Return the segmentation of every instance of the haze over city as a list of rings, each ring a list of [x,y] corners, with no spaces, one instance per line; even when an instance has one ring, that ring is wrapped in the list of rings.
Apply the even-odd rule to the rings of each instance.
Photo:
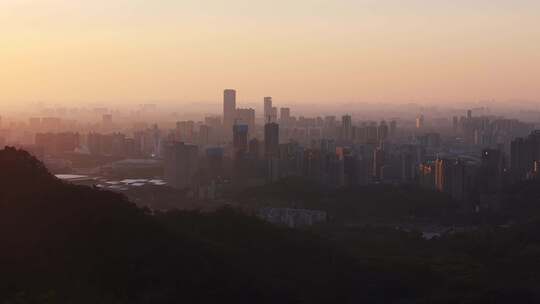
[[[271,95],[290,104],[322,104],[351,102],[445,104],[486,100],[510,101],[515,100],[540,101],[540,5],[538,1],[526,0],[431,1],[313,0],[283,1],[209,0],[157,1],[5,0],[0,3],[0,63],[2,67],[0,101],[3,106],[46,102],[73,106],[83,103],[108,103],[123,104],[153,102],[164,105],[218,103],[221,89],[231,87],[241,90],[240,101],[257,102],[262,96]]]
[[[377,304],[540,304],[540,1],[517,0],[288,0],[0,0],[0,303],[157,304],[183,303],[310,304],[362,303]]]

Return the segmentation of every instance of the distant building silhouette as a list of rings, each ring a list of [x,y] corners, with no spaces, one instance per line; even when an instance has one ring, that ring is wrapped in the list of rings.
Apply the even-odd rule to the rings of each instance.
[[[273,109],[272,102],[272,97],[264,97],[263,113],[264,117],[264,123],[273,122],[272,120],[271,122],[272,112],[272,107]]]
[[[234,159],[242,159],[248,151],[248,140],[249,126],[246,124],[235,124],[233,127],[233,139]]]
[[[255,135],[255,110],[251,108],[237,108],[236,111],[236,115],[235,119],[237,124],[244,124],[248,126],[249,133],[248,136],[250,137],[254,137]]]
[[[416,120],[416,128],[419,129],[424,129],[425,125],[425,120],[424,115],[419,115]]]
[[[267,177],[269,181],[273,182],[279,179],[279,124],[271,122],[266,124],[265,125],[265,139],[264,137],[265,145],[265,156],[267,163]]]
[[[234,124],[236,117],[236,91],[231,89],[224,90],[223,109],[223,122],[224,128],[227,132],[227,137],[230,138],[230,133]]]
[[[170,186],[175,188],[182,189],[194,186],[196,182],[195,177],[198,170],[198,148],[196,145],[186,144],[182,142],[167,142],[165,145],[165,178]]]

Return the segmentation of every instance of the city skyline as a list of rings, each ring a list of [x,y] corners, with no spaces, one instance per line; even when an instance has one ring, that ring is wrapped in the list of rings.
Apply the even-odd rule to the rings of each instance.
[[[2,65],[0,102],[14,106],[43,100],[74,105],[84,102],[113,101],[122,104],[155,100],[164,105],[217,101],[221,88],[232,87],[242,91],[241,100],[258,100],[267,94],[294,104],[325,104],[335,102],[412,102],[442,104],[458,101],[497,100],[540,100],[540,44],[535,37],[540,37],[540,3],[533,1],[455,1],[451,2],[415,0],[403,5],[395,1],[307,1],[260,3],[244,1],[161,1],[151,4],[144,1],[119,1],[7,0],[0,3],[0,20],[3,45],[0,51]]]
[[[540,0],[279,0],[0,0],[0,256],[0,303],[116,303],[120,304],[217,303],[305,304],[362,303],[383,304],[540,303],[540,203]]]

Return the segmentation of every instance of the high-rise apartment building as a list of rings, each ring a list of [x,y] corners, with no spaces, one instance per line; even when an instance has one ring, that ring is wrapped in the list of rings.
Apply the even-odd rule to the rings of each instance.
[[[198,148],[196,145],[186,144],[182,142],[167,142],[165,146],[165,178],[170,186],[179,189],[189,188],[195,184],[195,178],[198,168]]]
[[[342,117],[342,139],[348,141],[352,139],[352,119],[350,115],[345,115],[343,116]]]
[[[289,124],[290,120],[290,108],[280,108],[280,123],[285,125]]]
[[[369,144],[377,144],[378,142],[378,128],[376,123],[374,121],[367,126],[366,127],[366,143]]]
[[[252,137],[255,135],[255,110],[251,108],[238,108],[237,110],[236,108],[236,113],[235,124],[242,124],[247,125],[250,133],[249,136]]]
[[[223,124],[225,130],[232,130],[232,127],[236,118],[236,91],[231,89],[224,90],[223,109]]]
[[[246,124],[235,124],[233,127],[233,138],[234,158],[237,159],[242,158],[246,154],[248,150],[248,140],[249,126]]]
[[[265,155],[267,159],[272,158],[278,157],[279,153],[279,125],[276,123],[266,123],[265,126],[265,135],[264,139],[265,145]]]
[[[211,127],[205,124],[199,126],[198,138],[198,142],[200,146],[208,146],[211,140]]]
[[[385,120],[381,121],[377,130],[377,139],[379,143],[381,143],[385,142],[388,137],[389,133],[389,128],[386,122]]]
[[[469,202],[472,188],[476,186],[476,175],[478,171],[478,164],[463,159],[447,158],[438,158],[435,162],[435,188],[439,191],[447,193],[455,200],[461,202]]]
[[[540,130],[535,130],[527,138],[516,138],[511,143],[511,170],[515,179],[520,180],[525,179],[529,173],[533,171],[534,167],[534,162],[540,160]]]
[[[176,123],[176,129],[175,140],[177,141],[193,143],[194,141],[194,131],[195,125],[194,121],[181,121]]]
[[[272,107],[273,109],[272,102],[272,97],[264,97],[264,106],[263,110],[264,118],[264,123],[274,122],[272,120],[271,122],[272,112]]]
[[[419,129],[424,129],[425,124],[425,120],[424,115],[419,115],[416,120],[416,128]]]
[[[271,114],[270,116],[271,122],[277,123],[278,115],[278,111],[277,107],[272,107]]]

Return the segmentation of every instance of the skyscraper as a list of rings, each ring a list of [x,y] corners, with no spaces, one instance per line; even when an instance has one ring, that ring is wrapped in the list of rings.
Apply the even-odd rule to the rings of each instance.
[[[210,143],[211,135],[211,128],[207,125],[204,124],[199,126],[198,141],[199,145],[201,146],[205,146],[209,144]]]
[[[515,179],[520,180],[526,178],[529,173],[534,169],[534,161],[540,160],[540,129],[532,132],[528,137],[524,138],[518,138],[514,139],[511,143],[511,169]]]
[[[217,142],[221,142],[223,138],[222,137],[222,132],[219,132],[221,131],[223,126],[220,117],[216,117],[210,116],[212,117],[205,117],[204,124],[207,125],[210,129],[211,133],[210,134],[209,141],[213,143]]]
[[[438,191],[445,192],[449,187],[447,186],[448,182],[447,178],[449,169],[449,166],[450,160],[439,158],[435,161],[435,187]]]
[[[235,124],[244,124],[248,126],[250,132],[249,137],[253,137],[255,134],[255,110],[251,108],[237,108],[236,111]]]
[[[416,120],[416,128],[419,129],[423,129],[424,127],[424,115],[419,115]]]
[[[461,202],[468,202],[470,199],[471,190],[477,186],[475,181],[477,180],[476,175],[478,170],[477,169],[478,164],[474,162],[458,158],[444,158],[438,157],[435,163],[435,187],[438,191],[448,193],[455,200]]]
[[[248,147],[248,136],[249,128],[247,124],[235,124],[233,127],[233,138],[234,158],[239,159],[243,157],[247,153]]]
[[[231,89],[224,90],[223,111],[223,121],[224,129],[230,132],[234,123],[236,116],[236,91]]]
[[[265,145],[265,155],[267,159],[274,158],[278,157],[279,153],[279,125],[276,123],[266,123],[265,126],[265,139],[264,137]]]
[[[273,122],[271,121],[272,111],[272,97],[264,97],[264,122],[266,123]]]
[[[369,144],[377,144],[378,133],[378,129],[376,124],[377,123],[373,122],[366,126],[366,143]]]
[[[323,130],[322,134],[324,138],[332,138],[335,136],[336,132],[337,125],[335,116],[326,116],[324,117],[323,126]]]
[[[345,115],[343,116],[342,117],[342,139],[348,141],[352,139],[352,119],[350,115]]]
[[[389,132],[389,128],[386,122],[385,120],[381,121],[377,130],[377,134],[378,140],[379,143],[383,143],[388,137]]]
[[[278,111],[277,107],[272,107],[271,112],[271,122],[277,123]]]
[[[288,124],[290,120],[290,108],[280,108],[280,123],[283,124]]]
[[[265,124],[265,135],[264,140],[265,152],[265,156],[267,163],[267,178],[269,182],[276,182],[279,178],[279,134],[279,124],[272,122]]]
[[[176,123],[176,129],[175,140],[183,142],[186,142],[193,143],[194,139],[194,134],[195,122],[191,121],[180,121]]]

